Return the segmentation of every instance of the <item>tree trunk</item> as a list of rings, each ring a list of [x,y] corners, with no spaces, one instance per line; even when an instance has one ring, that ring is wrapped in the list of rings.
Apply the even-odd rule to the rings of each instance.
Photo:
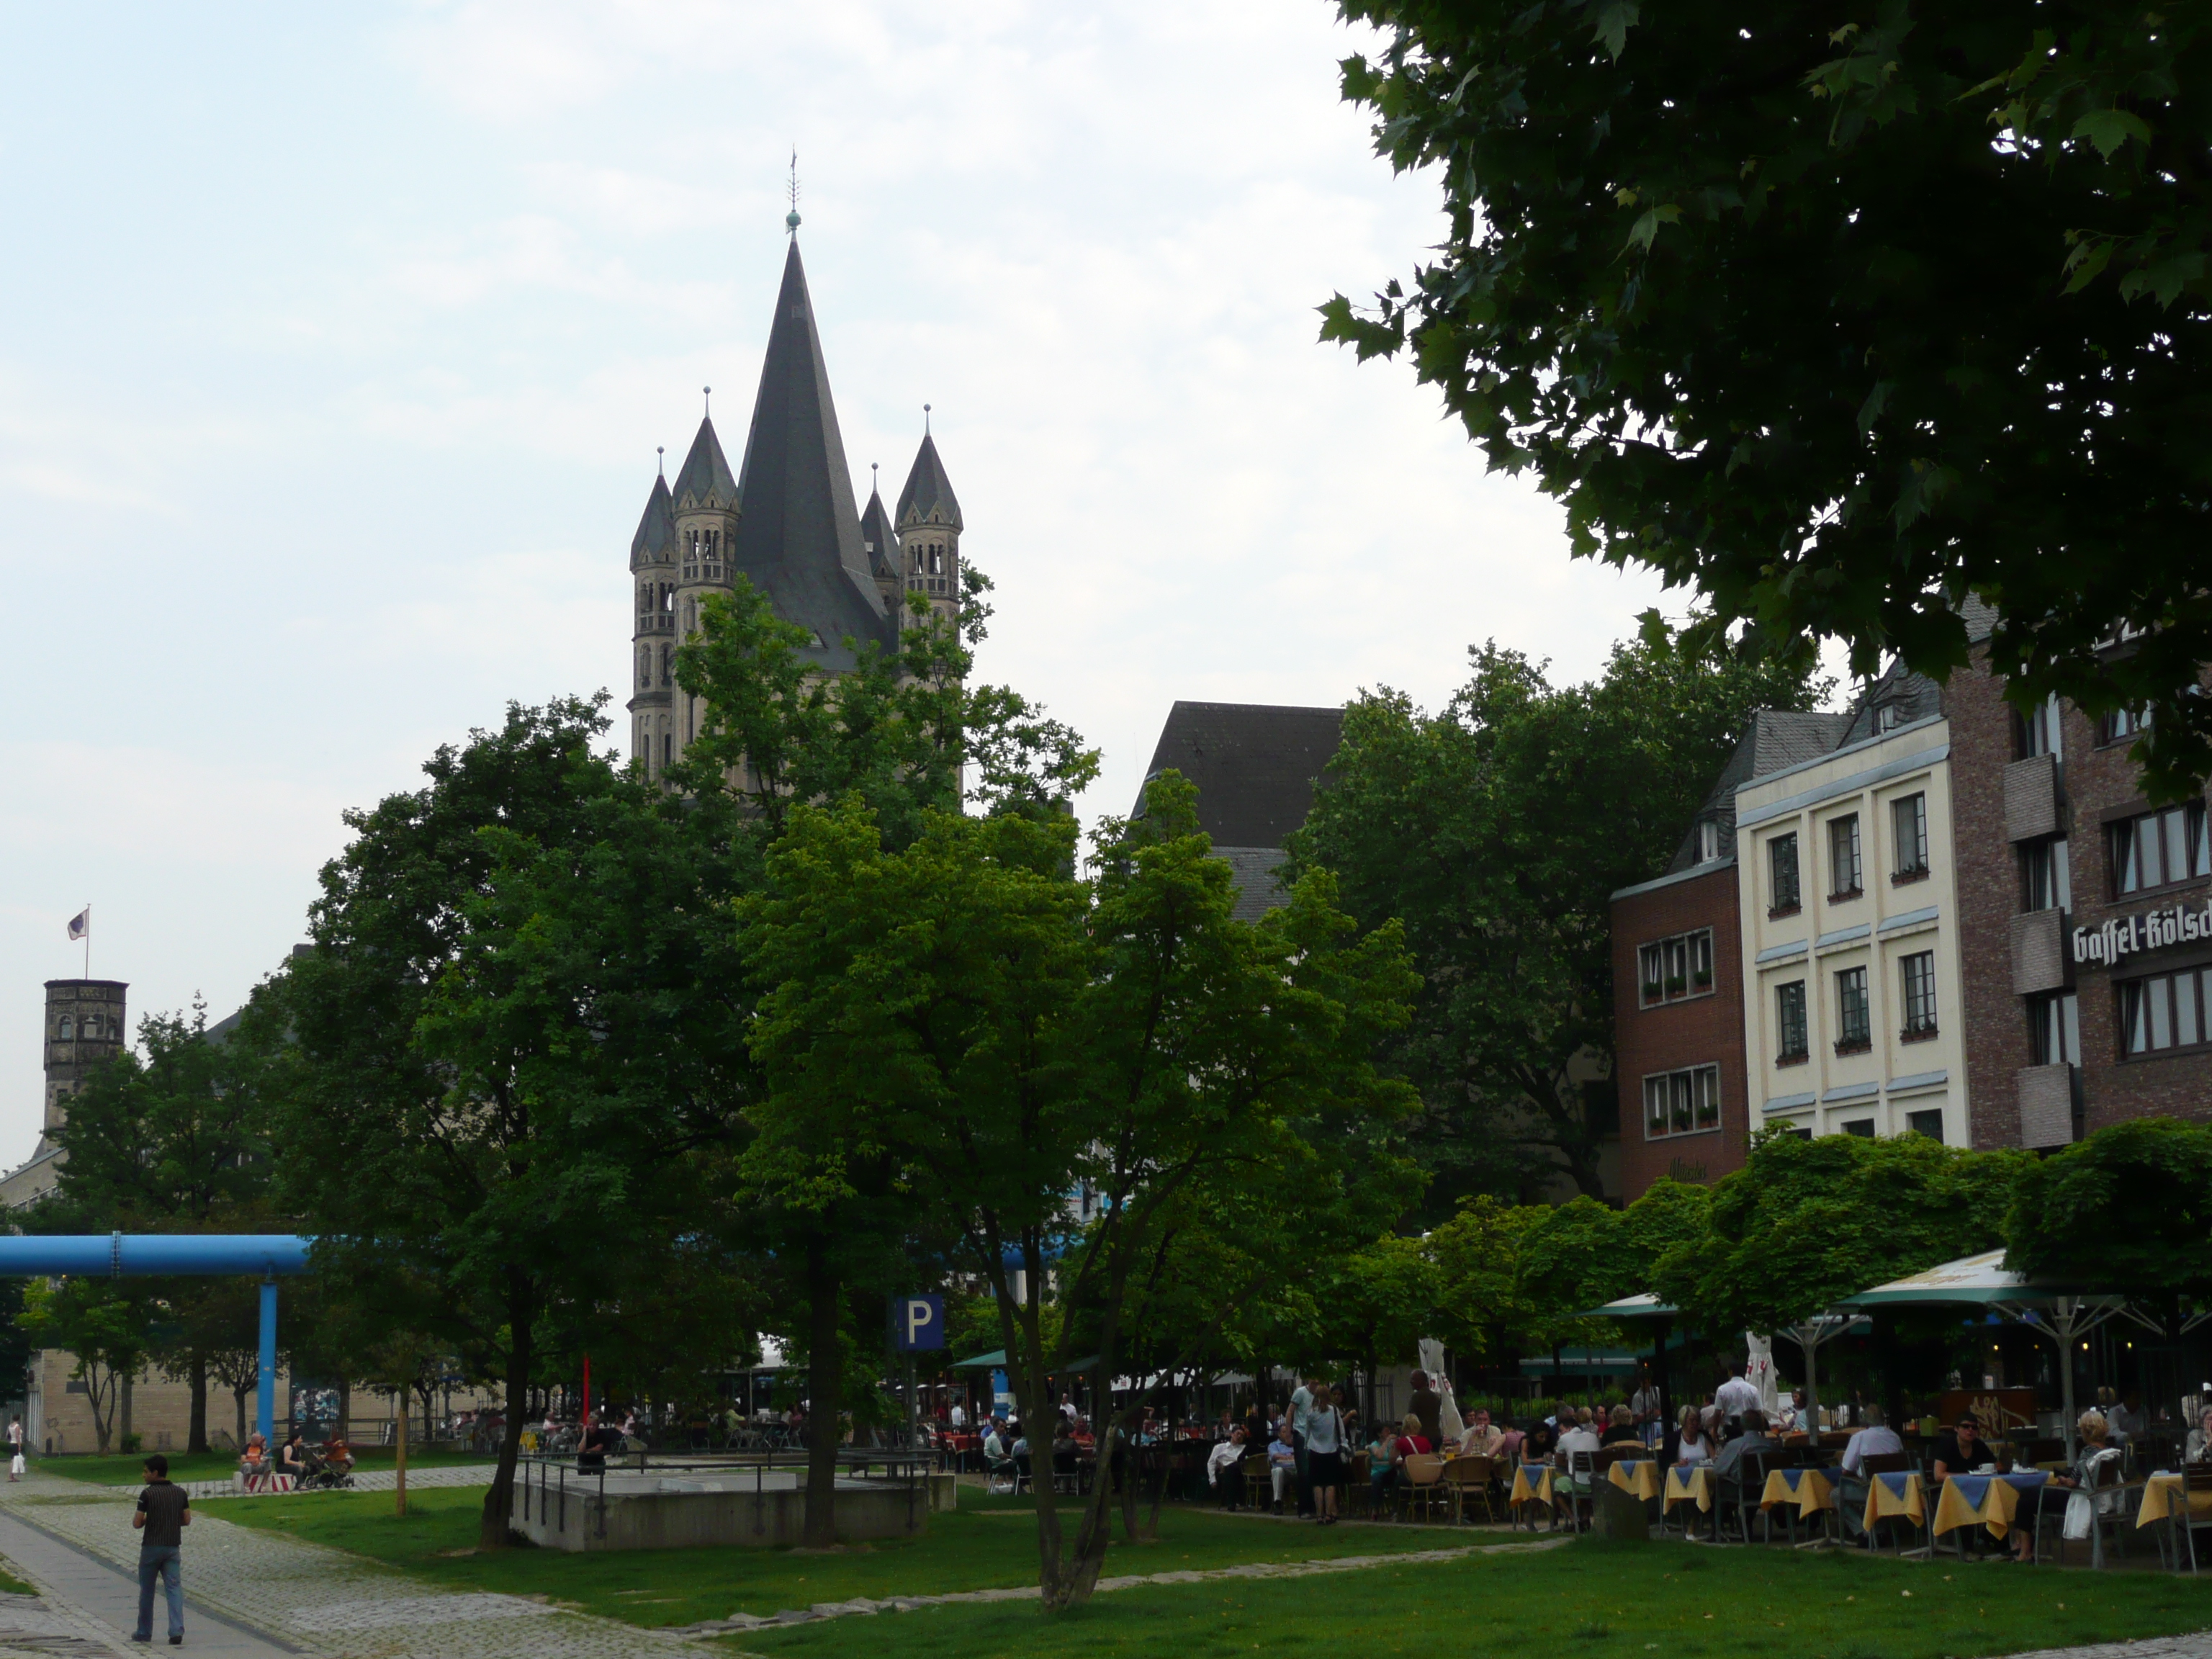
[[[187,1452],[204,1454],[209,1450],[207,1419],[208,1412],[208,1367],[204,1356],[196,1353],[192,1357],[190,1376],[191,1398]]]
[[[339,1384],[338,1411],[335,1431],[338,1437],[350,1443],[350,1406],[351,1383],[349,1379],[342,1379]]]
[[[809,1454],[804,1537],[806,1547],[823,1549],[836,1544],[835,1484],[840,1434],[842,1370],[840,1287],[825,1246],[817,1242],[808,1245],[805,1267],[810,1310],[810,1396],[807,1421]]]
[[[236,1427],[235,1449],[242,1455],[246,1446],[247,1434],[246,1405],[247,1390],[234,1388],[233,1391],[234,1402]]]
[[[119,1385],[119,1403],[118,1413],[120,1443],[126,1443],[133,1431],[133,1377],[127,1370],[122,1375]]]
[[[506,1418],[494,1480],[483,1502],[478,1548],[496,1552],[508,1547],[514,1500],[513,1486],[519,1459],[524,1410],[528,1398],[532,1357],[533,1299],[520,1268],[508,1267],[510,1344],[506,1381]]]
[[[406,1389],[404,1385],[395,1394],[397,1418],[395,1493],[396,1497],[396,1516],[404,1520],[407,1512],[406,1473],[409,1421]]]

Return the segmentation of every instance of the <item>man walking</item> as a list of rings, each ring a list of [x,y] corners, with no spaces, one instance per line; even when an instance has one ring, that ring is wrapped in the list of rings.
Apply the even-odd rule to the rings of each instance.
[[[132,1640],[150,1644],[155,1589],[157,1577],[163,1585],[167,1607],[169,1645],[182,1645],[184,1607],[180,1566],[181,1529],[191,1523],[188,1496],[184,1488],[169,1480],[167,1456],[156,1454],[145,1458],[143,1468],[149,1483],[142,1491],[131,1524],[143,1534],[138,1571],[139,1597],[137,1625]]]

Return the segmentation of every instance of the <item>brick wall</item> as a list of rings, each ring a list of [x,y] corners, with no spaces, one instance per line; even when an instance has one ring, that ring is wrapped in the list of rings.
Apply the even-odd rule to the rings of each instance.
[[[2018,854],[2005,835],[2002,774],[2015,755],[2013,716],[1998,681],[1985,671],[1985,653],[1977,652],[1972,669],[1954,675],[1944,697],[1952,731],[1952,766],[1971,1109],[1974,1146],[2020,1144],[2018,1073],[2033,1059],[2025,1006],[2013,993],[2010,928],[2024,899]],[[2109,817],[2147,806],[2125,742],[2100,747],[2094,722],[2069,708],[2062,724],[2063,820],[2068,835],[2073,906],[2069,930],[2185,902],[2203,905],[2209,883],[2201,879],[2115,901],[2106,824]],[[2212,1048],[2123,1060],[2113,975],[2100,964],[2081,963],[2072,969],[2079,1006],[2083,1132],[2148,1114],[2212,1118]],[[2212,963],[2212,945],[2193,944],[2123,959],[2120,976]]]
[[[1732,859],[1665,885],[1614,900],[1612,917],[1623,1192],[1632,1201],[1662,1176],[1708,1182],[1743,1165],[1747,1152],[1748,1115],[1744,1066],[1743,1005],[1736,865]],[[1718,1129],[1647,1139],[1641,1080],[1649,1073],[1717,1063],[1720,1071],[1721,1107]],[[1711,993],[1648,1008],[1640,1006],[1638,952],[1643,944],[1707,927],[1714,934],[1714,985]]]

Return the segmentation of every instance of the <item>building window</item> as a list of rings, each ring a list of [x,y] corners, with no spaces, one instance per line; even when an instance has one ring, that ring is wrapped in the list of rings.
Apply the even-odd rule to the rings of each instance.
[[[1858,896],[1863,890],[1860,836],[1857,814],[1853,813],[1837,817],[1828,823],[1832,883],[1830,897],[1838,900]]]
[[[2212,845],[2208,845],[2205,805],[2200,801],[2151,813],[2110,826],[2115,893],[2123,895],[2212,874]]]
[[[2123,1049],[2130,1056],[2196,1045],[2207,1041],[2203,996],[2212,988],[2212,969],[2163,975],[2124,984],[2120,987]]]
[[[1863,966],[1840,970],[1835,974],[1838,1036],[1833,1048],[1838,1055],[1865,1052],[1871,1048],[1871,1029],[1867,969]]]
[[[1915,881],[1929,874],[1929,852],[1925,796],[1923,792],[1893,800],[1891,805],[1895,862],[1894,882]]]
[[[662,763],[664,768],[672,763],[673,757],[673,732],[665,732],[663,735],[662,746]]]
[[[1720,824],[1714,819],[1700,819],[1695,826],[1695,862],[1700,864],[1714,862],[1720,855]]]
[[[1873,711],[1873,732],[1878,735],[1887,733],[1896,729],[1901,724],[1902,712],[1900,706],[1895,702],[1885,702],[1875,706]]]
[[[2021,758],[2048,754],[2055,758],[2063,757],[2060,713],[2058,701],[2054,696],[2030,713],[2016,717],[2016,736]]]
[[[1710,1130],[1718,1127],[1720,1105],[1717,1066],[1705,1066],[1647,1076],[1644,1080],[1647,1139]]]
[[[2071,992],[2051,994],[2029,999],[2027,1005],[2032,1065],[2078,1064],[2081,1055],[2077,995]]]
[[[1638,975],[1641,1006],[1646,1006],[1711,993],[1714,981],[1712,930],[1702,929],[1643,945],[1638,951]]]
[[[1942,1145],[1944,1139],[1942,1111],[1939,1109],[1927,1109],[1906,1113],[1907,1132],[1923,1135]]]
[[[75,1040],[75,1027],[73,1017],[64,1014],[60,1020],[58,1030],[58,1041],[69,1042]]]
[[[1923,1040],[1937,1034],[1937,1020],[1934,951],[1925,951],[1903,957],[1900,961],[1904,1013],[1903,1039],[1908,1041]]]
[[[1873,1139],[1875,1133],[1875,1121],[1871,1118],[1849,1120],[1838,1126],[1841,1133],[1845,1134]]]
[[[2063,836],[2025,848],[2022,852],[2026,908],[2032,910],[2071,908],[2069,843]]]
[[[2152,724],[2152,712],[2147,708],[2116,711],[2104,715],[2100,723],[2100,741],[2106,744],[2131,739],[2148,731]]]
[[[1809,1053],[1805,981],[1796,980],[1777,987],[1778,1043],[1777,1065],[1788,1065],[1805,1061]]]
[[[1798,912],[1801,906],[1797,835],[1792,832],[1773,836],[1767,844],[1770,868],[1770,920]]]

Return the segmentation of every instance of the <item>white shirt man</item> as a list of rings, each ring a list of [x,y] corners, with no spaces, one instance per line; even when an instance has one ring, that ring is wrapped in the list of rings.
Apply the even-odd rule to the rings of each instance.
[[[963,1407],[955,1402],[950,1408],[949,1419],[951,1429],[956,1431],[964,1430],[966,1424],[966,1416]]]
[[[1904,1449],[1900,1438],[1887,1426],[1883,1415],[1878,1407],[1869,1405],[1864,1411],[1865,1425],[1853,1434],[1847,1444],[1841,1464],[1847,1475],[1860,1475],[1867,1456],[1895,1454]]]
[[[1218,1486],[1219,1474],[1240,1464],[1244,1455],[1243,1430],[1239,1426],[1233,1429],[1229,1438],[1217,1443],[1210,1455],[1206,1468],[1208,1487]]]
[[[1602,1444],[1595,1429],[1577,1424],[1562,1434],[1559,1441],[1559,1462],[1564,1467],[1571,1467],[1571,1454],[1580,1451],[1595,1454]]]
[[[1759,1407],[1760,1395],[1758,1387],[1739,1374],[1729,1376],[1717,1390],[1714,1400],[1723,1418],[1741,1417],[1744,1412]]]

